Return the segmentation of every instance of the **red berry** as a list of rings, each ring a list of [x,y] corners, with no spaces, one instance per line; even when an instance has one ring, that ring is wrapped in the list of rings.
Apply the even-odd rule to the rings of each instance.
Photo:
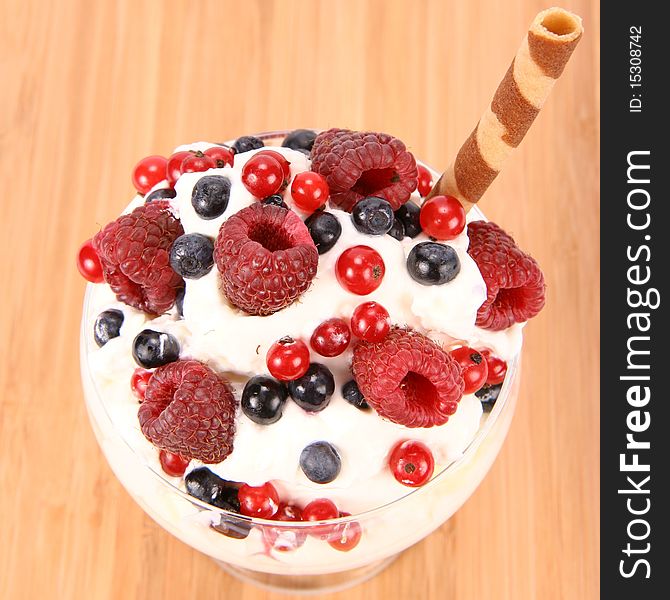
[[[337,356],[343,353],[349,345],[351,337],[351,333],[347,324],[343,319],[337,318],[332,318],[321,323],[314,331],[310,340],[310,344],[313,350],[319,354],[326,357],[332,357]]]
[[[521,323],[537,315],[544,306],[546,286],[541,269],[534,259],[517,247],[513,238],[493,222],[474,221],[467,225],[469,241],[468,253],[476,263],[487,287],[487,300],[478,308],[476,326],[496,331],[505,329],[515,323]]]
[[[136,368],[131,377],[130,386],[133,393],[140,401],[144,401],[147,386],[150,379],[153,374],[152,372],[141,368]]]
[[[434,469],[434,458],[429,448],[421,442],[413,440],[408,440],[397,443],[394,447],[391,452],[389,460],[389,466],[396,480],[403,485],[411,487],[419,487],[425,484],[432,476]]]
[[[483,356],[477,351],[466,346],[463,346],[449,352],[452,356],[461,366],[462,374],[465,384],[464,394],[471,394],[477,391],[487,382],[488,370],[487,363]]]
[[[160,450],[159,455],[160,464],[165,473],[173,477],[179,477],[183,476],[186,469],[190,462],[189,459],[165,450]]]
[[[312,501],[305,506],[302,511],[302,517],[303,521],[321,521],[331,519],[339,518],[339,512],[335,504],[331,500],[324,498],[319,498]]]
[[[341,286],[350,292],[359,295],[366,295],[377,289],[381,283],[385,273],[385,264],[380,254],[372,248],[362,245],[347,248],[337,259],[336,268],[337,279]]]
[[[465,227],[466,221],[465,212],[461,203],[454,197],[441,195],[432,197],[423,204],[420,214],[420,222],[423,229],[426,234],[438,240],[451,240],[455,238],[462,232]]]
[[[429,170],[425,167],[423,165],[417,164],[418,177],[417,178],[418,184],[417,188],[421,196],[424,197],[431,191],[432,187],[432,176]]]
[[[243,167],[241,176],[242,182],[248,191],[257,198],[264,198],[278,192],[282,187],[284,180],[282,167],[278,160],[273,157],[266,154],[257,153],[248,160]]]
[[[168,160],[166,170],[166,178],[171,187],[174,187],[176,182],[182,174],[181,167],[183,162],[186,157],[192,155],[192,153],[188,151],[180,151],[171,155]]]
[[[102,266],[99,257],[92,244],[92,240],[88,239],[79,249],[77,257],[77,267],[81,275],[88,281],[92,283],[102,283],[104,279]]]
[[[323,521],[331,519],[335,519],[339,517],[339,511],[337,507],[331,500],[324,498],[319,498],[312,501],[305,506],[302,511],[302,517],[303,521]],[[310,535],[322,539],[327,539],[333,530],[333,526],[318,526],[310,529]]]
[[[265,526],[262,530],[265,541],[270,547],[283,552],[294,550],[303,545],[308,535],[305,528],[276,527]],[[273,520],[284,522],[298,522],[302,521],[302,512],[299,507],[291,504],[281,503],[277,512],[273,517]]]
[[[133,171],[132,176],[132,180],[135,187],[139,193],[144,195],[153,187],[157,184],[166,179],[167,159],[162,156],[154,155],[144,158],[138,162]]]
[[[297,207],[303,211],[311,213],[325,204],[329,196],[329,188],[325,178],[315,172],[307,171],[296,175],[291,185],[291,195]]]
[[[335,526],[328,538],[328,542],[330,546],[337,550],[345,552],[349,551],[356,547],[360,541],[362,534],[362,530],[360,524],[356,521],[349,521]],[[350,513],[342,512],[338,515],[341,517],[349,517]]]
[[[201,152],[197,152],[195,153],[189,153],[189,155],[185,157],[180,167],[181,173],[203,172],[216,167],[217,165],[216,161],[211,157],[206,155]]]
[[[486,384],[491,385],[496,385],[503,382],[507,371],[507,364],[504,360],[497,356],[492,355],[490,350],[486,349],[479,352],[484,358],[487,364],[488,370],[488,375],[486,380]]]
[[[274,486],[271,483],[267,482],[260,486],[251,486],[244,484],[238,489],[238,497],[240,504],[240,511],[243,515],[266,519],[270,519],[278,512],[279,506],[279,496]]]
[[[310,355],[307,345],[302,340],[295,340],[289,337],[285,337],[274,343],[268,351],[266,359],[266,364],[271,375],[277,379],[284,381],[289,381],[297,379],[306,373],[309,367]]]
[[[356,307],[352,315],[351,322],[351,331],[358,337],[369,342],[380,342],[385,338],[390,329],[390,319],[388,311],[380,304],[376,302],[366,302]]]
[[[273,150],[268,149],[264,149],[256,153],[255,156],[262,155],[266,155],[275,158],[282,168],[283,178],[284,180],[282,186],[283,187],[287,184],[290,179],[291,174],[290,167],[290,163],[285,156],[278,152]]]
[[[232,149],[221,146],[214,146],[204,151],[204,155],[212,158],[215,162],[217,168],[222,168],[228,165],[232,167],[234,162],[234,154]]]

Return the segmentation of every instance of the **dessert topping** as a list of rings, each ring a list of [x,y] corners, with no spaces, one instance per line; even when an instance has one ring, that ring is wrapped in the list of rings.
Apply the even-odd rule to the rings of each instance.
[[[421,242],[412,248],[407,259],[407,268],[410,275],[414,280],[423,285],[441,285],[452,281],[460,271],[460,260],[455,250],[450,246],[434,242]]]
[[[313,350],[322,356],[329,357],[337,356],[343,353],[349,345],[351,337],[351,332],[347,323],[343,319],[337,318],[333,318],[325,321],[318,326],[314,331],[310,340],[310,344]]]
[[[543,274],[535,260],[516,246],[515,240],[494,222],[474,221],[468,225],[468,233],[470,241],[468,252],[477,264],[487,288],[487,298],[478,311],[476,325],[494,331],[505,329],[515,323],[521,323],[537,315],[545,304],[545,286]]]
[[[350,211],[357,202],[368,196],[382,197],[388,201],[394,210],[407,201],[417,185],[417,169],[414,157],[406,148],[403,142],[385,133],[367,132],[359,132],[334,128],[319,134],[316,138],[311,152],[312,168],[326,179],[330,190],[331,202],[344,210]]]
[[[420,212],[420,220],[422,228],[427,235],[438,240],[452,240],[459,236],[465,227],[466,221],[465,211],[461,203],[457,199],[452,196],[437,195],[424,202]]]
[[[390,319],[388,311],[379,303],[373,301],[363,303],[357,306],[352,315],[351,320],[351,329],[354,335],[368,342],[381,342],[386,336],[390,329]]]
[[[307,371],[310,365],[309,363],[310,355],[307,345],[301,340],[295,340],[290,337],[284,337],[277,341],[269,348],[266,359],[266,364],[271,375],[281,381],[288,381],[296,379],[303,376]]]
[[[317,173],[310,171],[305,171],[296,175],[291,184],[291,197],[298,208],[304,212],[311,213],[324,206],[329,196],[329,188],[325,179]]]
[[[183,457],[200,460],[205,463],[217,463],[222,461],[232,452],[235,429],[236,402],[229,382],[202,363],[194,360],[179,360],[156,369],[147,386],[144,400],[139,407],[138,418],[143,433],[147,439],[159,448],[178,454]]]
[[[393,327],[384,340],[378,343],[359,341],[354,348],[352,370],[360,390],[368,403],[383,417],[393,422],[410,427],[430,427],[446,423],[451,415],[455,413],[463,393],[464,383],[460,367],[455,359],[429,338],[413,330]]]
[[[385,264],[380,254],[370,246],[358,245],[346,249],[338,258],[335,267],[337,280],[343,288],[354,294],[361,295],[367,295],[374,291],[381,285],[385,272]]]
[[[292,399],[304,410],[310,412],[318,412],[324,409],[330,403],[330,398],[334,392],[335,388],[334,378],[331,372],[325,365],[318,363],[311,363],[305,373],[300,377],[289,382],[288,387],[289,393]]]
[[[487,363],[483,356],[477,351],[467,346],[463,346],[450,351],[451,356],[458,362],[461,367],[462,375],[465,383],[464,394],[472,394],[481,388],[486,382],[488,374],[488,368]]]
[[[184,233],[181,223],[170,213],[168,201],[155,201],[135,208],[130,214],[126,214],[105,226],[93,239],[93,246],[100,260],[105,279],[115,293],[119,301],[151,314],[160,314],[166,312],[174,304],[177,290],[184,286],[183,280],[169,265],[169,251],[175,239]]]
[[[434,459],[430,450],[424,443],[414,440],[408,440],[397,443],[392,450],[389,459],[389,466],[393,475],[398,482],[409,487],[419,487],[425,484],[432,477],[434,469]]]
[[[291,304],[308,289],[317,271],[318,253],[306,226],[295,212],[275,206],[256,203],[238,212],[225,221],[219,232],[215,245],[214,258],[220,273],[222,289],[231,303],[250,314],[265,315],[273,313]]]

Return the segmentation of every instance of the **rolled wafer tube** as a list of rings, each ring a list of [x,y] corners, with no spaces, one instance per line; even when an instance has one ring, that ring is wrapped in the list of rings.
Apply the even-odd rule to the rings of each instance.
[[[523,139],[568,61],[583,33],[581,18],[561,8],[550,8],[539,13],[533,21],[511,65],[496,91],[491,103],[475,128],[460,149],[454,161],[442,175],[427,197],[443,194],[457,197],[467,211],[479,200],[501,170],[507,158]]]

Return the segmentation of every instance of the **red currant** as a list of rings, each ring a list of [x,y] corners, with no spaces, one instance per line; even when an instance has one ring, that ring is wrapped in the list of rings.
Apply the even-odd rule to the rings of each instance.
[[[282,381],[289,381],[297,379],[306,373],[309,367],[310,355],[307,345],[302,340],[295,340],[289,337],[286,337],[279,340],[272,345],[268,351],[266,358],[266,363],[269,371],[272,376]]]
[[[266,155],[275,158],[282,168],[283,180],[282,187],[287,184],[290,179],[291,174],[290,167],[290,163],[285,156],[278,152],[270,149],[266,149],[260,151],[255,154],[255,156],[262,155]]]
[[[232,149],[221,146],[214,146],[204,151],[204,155],[212,158],[215,162],[217,168],[222,168],[228,165],[232,167],[234,163],[234,154]]]
[[[427,235],[439,240],[451,240],[455,238],[462,232],[465,227],[466,221],[465,212],[461,203],[454,197],[441,195],[432,197],[423,204],[420,214],[420,222],[423,229]]]
[[[461,366],[462,374],[465,384],[464,394],[471,394],[479,390],[487,382],[488,370],[487,363],[482,354],[475,350],[466,346],[463,346],[449,352],[452,356]]]
[[[379,288],[385,273],[385,264],[380,254],[372,248],[362,245],[347,248],[337,259],[336,268],[336,277],[341,286],[350,292],[359,295],[366,295]]]
[[[266,542],[270,547],[283,552],[294,550],[303,545],[308,535],[305,528],[276,527],[265,526],[263,529],[263,535]],[[299,507],[291,504],[281,503],[277,512],[273,517],[273,520],[284,522],[298,522],[302,521],[302,512]]]
[[[358,545],[362,536],[362,530],[360,524],[356,521],[349,521],[335,526],[328,538],[328,542],[330,546],[337,550],[345,552],[349,551]],[[350,513],[342,512],[338,516],[345,517],[351,516]]]
[[[491,385],[496,385],[502,383],[505,378],[507,370],[507,363],[499,357],[492,355],[490,350],[487,349],[480,351],[487,364],[488,371],[488,375],[486,380],[486,384]]]
[[[77,267],[81,275],[88,281],[92,283],[102,283],[104,279],[102,267],[98,256],[92,245],[92,240],[87,240],[79,249],[77,257]]]
[[[305,506],[302,511],[302,517],[303,521],[323,521],[331,519],[335,519],[339,517],[339,511],[336,506],[331,500],[324,498],[319,498],[312,501]],[[333,526],[323,526],[317,526],[310,529],[310,535],[322,539],[327,539],[333,528]]]
[[[310,344],[313,350],[319,354],[326,357],[332,357],[337,356],[343,353],[349,345],[351,337],[351,333],[347,324],[343,319],[337,318],[332,318],[321,323],[314,331],[310,340]]]
[[[153,187],[157,184],[166,179],[167,159],[162,156],[154,155],[144,158],[138,162],[133,171],[132,176],[132,180],[135,187],[140,194],[146,194]]]
[[[242,169],[241,179],[243,184],[250,193],[257,198],[264,198],[272,195],[278,192],[282,187],[284,180],[282,167],[278,160],[273,157],[266,154],[257,153],[248,160]]]
[[[423,442],[412,440],[408,440],[397,443],[394,447],[391,452],[389,460],[389,466],[396,480],[403,485],[411,487],[419,487],[425,484],[432,476],[434,469],[434,458],[429,448]]]
[[[133,394],[141,401],[143,401],[145,396],[147,385],[153,373],[150,371],[140,368],[136,368],[131,376],[130,385]]]
[[[174,187],[176,182],[182,174],[181,168],[182,164],[186,157],[192,155],[193,153],[186,151],[180,151],[171,155],[167,161],[166,174],[166,178],[171,187]]]
[[[305,521],[321,521],[331,519],[339,518],[339,512],[335,504],[331,500],[324,498],[319,498],[312,501],[305,506],[302,511],[302,519]]]
[[[201,152],[194,153],[190,153],[183,160],[180,167],[181,173],[203,172],[216,167],[217,165],[216,161],[211,157],[206,155]]]
[[[417,164],[418,176],[417,180],[418,184],[417,188],[421,196],[424,197],[428,195],[432,188],[432,176],[430,172],[427,168],[422,165]]]
[[[351,318],[351,331],[358,337],[366,341],[374,343],[383,341],[390,329],[390,319],[388,311],[380,304],[372,301],[363,303],[356,307]]]
[[[311,213],[325,204],[329,196],[329,190],[327,182],[322,176],[315,172],[307,171],[296,175],[291,185],[291,195],[297,207],[302,211]]]
[[[267,481],[265,484],[256,487],[243,484],[238,491],[238,497],[240,504],[240,511],[243,515],[265,519],[270,519],[278,512],[279,506],[279,496],[274,486]]]
[[[160,464],[165,473],[173,477],[179,477],[183,476],[186,469],[190,462],[190,459],[185,458],[177,454],[172,453],[165,450],[160,450],[159,455]]]

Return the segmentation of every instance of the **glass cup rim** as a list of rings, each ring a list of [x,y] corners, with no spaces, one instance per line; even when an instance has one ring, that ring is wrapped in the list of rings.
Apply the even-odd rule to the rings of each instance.
[[[256,526],[297,530],[326,525],[333,526],[370,519],[409,499],[427,492],[433,488],[450,473],[474,454],[495,424],[506,406],[510,405],[509,399],[513,384],[518,376],[521,349],[507,364],[507,373],[493,409],[459,458],[449,463],[424,485],[416,488],[409,488],[408,492],[393,500],[358,513],[322,521],[279,521],[248,516],[214,506],[192,496],[168,480],[141,457],[134,447],[116,427],[98,389],[97,383],[90,371],[88,360],[88,351],[92,343],[87,334],[87,327],[91,298],[96,284],[88,283],[85,292],[80,332],[80,354],[82,371],[86,369],[82,376],[87,375],[90,379],[97,400],[114,432],[138,459],[141,464],[163,485],[191,504],[231,520],[243,521]],[[258,133],[253,136],[264,140],[287,136],[292,130],[278,130]],[[487,219],[478,207],[474,206],[472,210],[482,221]],[[417,158],[419,163],[429,169],[434,176],[440,174]],[[235,140],[228,140],[223,145],[231,145]],[[91,421],[95,418],[90,414]]]

